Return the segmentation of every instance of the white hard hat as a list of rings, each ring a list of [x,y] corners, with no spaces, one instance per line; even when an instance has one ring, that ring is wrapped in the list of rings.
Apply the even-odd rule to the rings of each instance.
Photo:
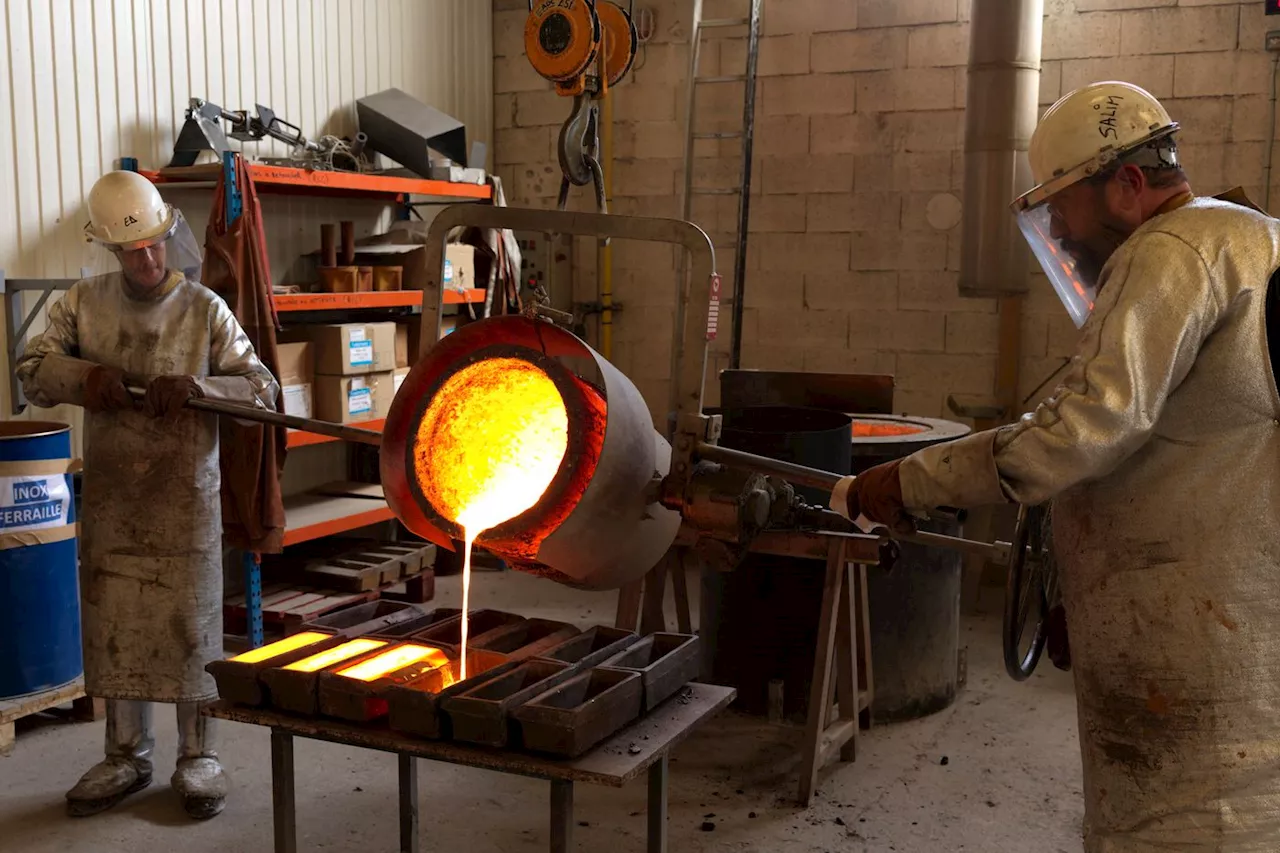
[[[1036,186],[1011,203],[1017,222],[1032,251],[1076,325],[1081,327],[1093,311],[1097,289],[1093,273],[1084,271],[1060,239],[1054,236],[1053,213],[1047,203],[1052,196],[1086,179],[1103,173],[1120,159],[1145,167],[1173,167],[1178,165],[1175,145],[1170,137],[1180,129],[1162,105],[1146,91],[1129,83],[1109,81],[1091,84],[1063,96],[1047,110],[1034,131],[1029,147],[1029,161]]]
[[[163,201],[157,188],[151,181],[136,172],[119,170],[106,173],[92,187],[87,202],[90,219],[84,230],[90,239],[114,249],[128,250],[151,246],[171,236],[178,222],[174,209]]]
[[[1162,105],[1148,92],[1134,85],[1115,80],[1091,84],[1071,92],[1060,99],[1047,110],[1033,133],[1028,154],[1035,187],[1013,202],[1015,212],[1036,206],[1052,195],[1079,181],[1097,174],[1123,155],[1177,132],[1179,128]]]

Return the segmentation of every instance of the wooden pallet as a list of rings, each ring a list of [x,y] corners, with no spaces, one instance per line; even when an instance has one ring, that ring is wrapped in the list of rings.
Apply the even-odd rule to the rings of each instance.
[[[303,623],[336,610],[383,596],[415,603],[424,603],[434,597],[434,574],[429,568],[389,586],[366,591],[352,592],[338,592],[309,585],[279,583],[265,587],[262,592],[262,614],[264,627],[287,635],[296,632]],[[245,595],[240,594],[224,600],[224,631],[244,633],[246,622]]]
[[[344,592],[368,592],[396,583],[405,578],[421,573],[425,569],[435,564],[435,545],[414,547],[389,543],[378,543],[344,550],[336,554],[306,561],[296,571],[297,579],[304,584]]]
[[[103,700],[85,696],[83,679],[79,678],[69,684],[59,688],[12,699],[0,700],[0,758],[12,754],[16,738],[15,724],[18,719],[57,707],[68,702],[72,703],[72,718],[78,721],[94,721],[103,715]]]

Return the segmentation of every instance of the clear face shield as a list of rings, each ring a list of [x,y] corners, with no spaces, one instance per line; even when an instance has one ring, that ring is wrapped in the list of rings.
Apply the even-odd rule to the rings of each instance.
[[[1096,296],[1096,279],[1085,273],[1080,264],[1064,246],[1062,240],[1053,236],[1051,207],[1046,202],[1017,212],[1018,225],[1029,246],[1077,328],[1082,327],[1092,312]]]
[[[129,280],[143,289],[149,289],[163,282],[171,270],[180,272],[190,280],[199,280],[203,260],[201,247],[180,209],[169,207],[171,217],[167,228],[158,235],[146,239],[122,243],[115,243],[89,237],[94,249],[93,265],[98,272],[120,268]]]
[[[1020,230],[1077,328],[1082,327],[1092,313],[1096,299],[1098,280],[1105,258],[1091,258],[1080,243],[1075,246],[1076,252],[1085,252],[1084,262],[1072,252],[1066,237],[1067,228],[1060,220],[1056,229],[1052,201],[1059,194],[1083,181],[1105,178],[1116,163],[1137,166],[1144,169],[1167,169],[1179,166],[1173,134],[1179,128],[1174,122],[1155,130],[1123,151],[1102,151],[1092,159],[1057,174],[1014,201],[1013,208]]]

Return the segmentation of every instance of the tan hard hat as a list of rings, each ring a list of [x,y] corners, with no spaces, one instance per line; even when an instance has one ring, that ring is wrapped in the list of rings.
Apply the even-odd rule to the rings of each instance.
[[[92,240],[114,248],[127,250],[147,247],[166,239],[172,234],[177,222],[174,209],[164,202],[154,184],[137,172],[118,170],[107,173],[96,182],[90,191],[87,203],[90,221],[85,227],[85,233]]]
[[[1079,181],[1096,174],[1127,153],[1176,132],[1179,128],[1162,105],[1149,92],[1131,84],[1115,81],[1092,83],[1065,95],[1047,110],[1034,131],[1028,153],[1035,187],[1013,202],[1015,212],[1039,205],[1052,195]]]

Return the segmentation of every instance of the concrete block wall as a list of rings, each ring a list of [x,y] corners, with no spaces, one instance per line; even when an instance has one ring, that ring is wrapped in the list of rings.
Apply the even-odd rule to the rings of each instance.
[[[898,410],[918,415],[943,416],[947,394],[969,401],[990,401],[996,368],[997,304],[957,295],[970,0],[765,0],[756,107],[757,118],[744,320],[744,367],[896,374]],[[1075,87],[1101,79],[1124,79],[1151,90],[1183,125],[1182,154],[1195,189],[1205,195],[1240,184],[1261,204],[1271,62],[1262,45],[1271,23],[1256,0],[1046,0],[1040,103],[1045,106]],[[616,142],[613,211],[640,215],[679,216],[691,0],[638,0],[653,12],[656,26],[629,79],[615,91]],[[512,205],[554,207],[560,180],[554,146],[571,101],[555,96],[523,57],[524,0],[494,0],[496,168]],[[677,256],[668,248],[618,243],[614,252],[615,298],[625,306],[616,316],[614,360],[634,378],[656,413],[665,409]],[[1037,278],[1024,307],[1021,381],[1023,398],[1053,375],[1073,352],[1075,331],[1044,279]],[[731,294],[736,197],[697,197],[692,218],[715,238],[726,294]],[[742,114],[742,83],[700,85],[696,130],[736,130]],[[727,188],[738,184],[738,140],[699,140],[695,185]],[[703,44],[699,75],[742,74],[746,46],[741,29],[720,31]],[[580,239],[575,246],[575,299],[596,299],[595,244]],[[747,0],[706,0],[704,17],[741,16]],[[724,304],[722,336],[713,346],[711,369],[727,366],[729,304]],[[574,208],[591,207],[587,191],[574,189]],[[709,371],[708,393],[715,400],[714,374]]]

